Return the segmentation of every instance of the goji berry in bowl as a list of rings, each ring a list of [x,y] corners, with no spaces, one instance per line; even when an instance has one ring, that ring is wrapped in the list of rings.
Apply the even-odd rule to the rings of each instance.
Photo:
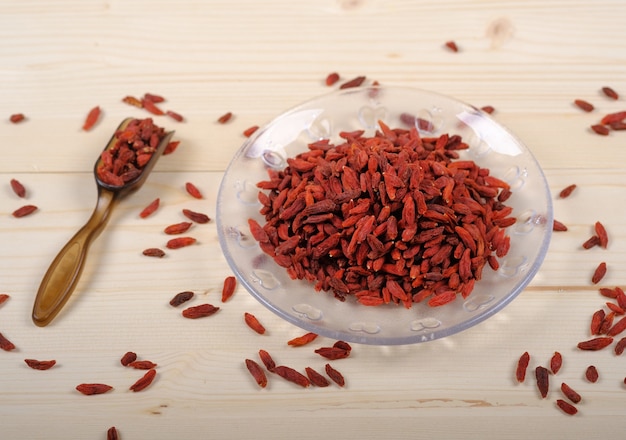
[[[336,339],[366,344],[395,345],[431,341],[468,329],[500,311],[532,281],[546,255],[552,231],[553,216],[550,191],[541,168],[527,146],[483,110],[440,94],[411,88],[370,86],[339,90],[311,100],[286,111],[248,138],[229,164],[219,190],[217,205],[218,234],[224,255],[240,282],[257,300],[284,319],[308,331]]]

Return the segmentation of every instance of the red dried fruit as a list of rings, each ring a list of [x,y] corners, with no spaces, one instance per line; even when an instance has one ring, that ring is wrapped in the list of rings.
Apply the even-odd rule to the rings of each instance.
[[[10,341],[1,333],[0,334],[0,349],[7,351],[10,351],[16,348],[14,344]]]
[[[203,224],[208,223],[211,219],[205,214],[187,209],[183,209],[182,212],[184,216],[196,223]]]
[[[599,237],[595,235],[591,237],[588,240],[583,243],[582,247],[585,249],[589,249],[599,244]]]
[[[139,379],[133,384],[128,388],[134,392],[138,392],[143,390],[150,386],[154,380],[156,376],[156,370],[150,369]]]
[[[142,100],[143,108],[146,110],[151,113],[155,115],[160,116],[165,114],[163,110],[156,105],[155,102],[145,98]]]
[[[141,211],[139,215],[142,218],[146,218],[152,214],[159,208],[160,202],[160,198],[156,198]]]
[[[599,124],[595,124],[590,127],[595,133],[599,135],[606,136],[609,134],[609,130],[605,125]]]
[[[16,113],[11,115],[10,114],[9,121],[13,123],[17,123],[21,122],[25,119],[25,115],[21,113]]]
[[[597,370],[595,366],[591,365],[586,369],[585,374],[586,379],[590,382],[593,383],[597,382],[599,375]]]
[[[249,359],[245,359],[245,363],[248,370],[257,383],[261,388],[265,388],[267,384],[267,377],[261,367],[253,360]]]
[[[595,284],[599,283],[603,278],[605,275],[607,271],[607,267],[606,262],[601,262],[597,267],[594,272],[591,279],[592,283]]]
[[[330,382],[321,374],[316,371],[310,367],[306,367],[305,370],[307,376],[311,383],[312,384],[319,387],[326,387],[330,385]]]
[[[577,185],[575,184],[571,184],[560,191],[559,196],[561,198],[565,198],[569,197],[572,193],[577,187]]]
[[[318,336],[317,334],[312,332],[309,332],[301,336],[297,337],[296,337],[288,341],[287,344],[294,347],[298,347],[303,346],[315,340]]]
[[[358,76],[340,85],[339,89],[345,89],[349,88],[358,87],[362,85],[366,78],[365,76]]]
[[[555,352],[551,359],[550,364],[550,370],[551,370],[553,374],[557,374],[560,369],[561,369],[562,363],[562,356],[559,352]]]
[[[606,115],[601,119],[600,124],[604,125],[608,125],[612,123],[619,122],[623,122],[626,117],[626,111],[618,111],[620,112],[611,113]]]
[[[346,342],[341,340],[337,340],[333,345],[333,347],[338,348],[345,350],[349,352],[353,349],[352,348],[349,343]]]
[[[553,231],[558,232],[563,232],[568,230],[567,226],[559,221],[555,219],[553,221]]]
[[[31,368],[37,370],[47,370],[51,368],[56,364],[56,360],[44,360],[28,359],[24,359],[25,363]]]
[[[126,366],[137,360],[137,354],[134,352],[128,351],[130,352],[126,352],[121,358],[120,361],[121,365]]]
[[[327,363],[325,366],[325,370],[327,375],[338,385],[341,387],[345,386],[345,380],[343,375],[337,370]]]
[[[178,122],[182,122],[184,119],[184,117],[178,113],[171,110],[167,110],[165,113],[166,115],[175,120]]]
[[[610,345],[613,341],[613,337],[598,337],[585,341],[579,342],[577,345],[578,349],[585,350],[595,351],[600,350]]]
[[[76,386],[76,390],[85,395],[96,395],[105,393],[113,389],[113,387],[109,385],[100,383],[83,383]]]
[[[177,149],[180,144],[180,141],[170,141],[166,147],[163,152],[163,155],[167,155],[171,154]]]
[[[87,131],[91,130],[98,120],[100,116],[101,112],[100,106],[96,106],[90,110],[86,118],[82,127],[83,131]]]
[[[597,221],[595,224],[595,230],[597,237],[598,235],[599,244],[601,247],[606,249],[608,244],[608,235],[605,228],[601,222]]]
[[[174,296],[170,301],[169,304],[174,307],[177,307],[188,301],[192,299],[194,295],[194,291],[182,291]]]
[[[606,96],[612,99],[617,100],[619,99],[619,96],[617,92],[613,89],[610,87],[606,86],[601,89],[605,96]]]
[[[10,297],[8,294],[0,294],[0,305],[7,301]]]
[[[195,244],[197,240],[195,238],[191,237],[179,237],[170,240],[166,243],[166,247],[169,249],[177,249]]]
[[[189,182],[185,183],[185,188],[188,194],[197,199],[203,199],[203,196],[201,192],[193,183]]]
[[[535,370],[536,381],[537,383],[537,387],[542,397],[542,398],[546,398],[549,390],[549,372],[546,368],[542,366],[538,366]]]
[[[23,198],[26,196],[26,190],[24,186],[17,180],[15,179],[11,179],[10,183],[11,187],[14,192],[18,197]]]
[[[578,393],[565,383],[561,383],[561,390],[566,397],[571,401],[576,404],[580,402],[582,398],[581,397],[579,393]]]
[[[495,108],[494,107],[490,105],[486,105],[486,106],[481,107],[481,110],[486,113],[491,114],[493,114],[495,110]]]
[[[457,45],[455,42],[455,41],[450,40],[445,43],[445,46],[450,50],[454,52],[458,52],[459,50]]]
[[[606,333],[608,337],[612,337],[616,336],[620,334],[624,331],[626,330],[626,317],[623,317],[613,325],[610,328]]]
[[[214,314],[220,310],[220,308],[209,304],[201,304],[201,305],[189,307],[182,311],[182,316],[189,319],[196,319],[210,316]]]
[[[158,365],[148,360],[136,360],[131,362],[126,366],[136,369],[143,370],[148,370],[156,367]]]
[[[122,99],[123,102],[138,108],[143,108],[143,104],[142,101],[135,97],[131,96],[127,96]]]
[[[617,342],[614,348],[614,351],[616,355],[621,355],[624,351],[626,348],[626,337],[624,337]]]
[[[561,399],[557,399],[556,404],[563,412],[569,415],[575,415],[578,411],[576,407],[565,401]]]
[[[218,118],[218,123],[223,124],[227,123],[232,117],[232,112],[227,112]]]
[[[626,311],[616,304],[611,302],[606,302],[606,306],[613,312],[616,314],[614,315],[624,315],[626,312]]]
[[[590,103],[584,100],[579,99],[575,99],[574,103],[577,107],[586,112],[590,112],[594,110],[594,106]]]
[[[158,248],[148,248],[141,252],[145,256],[161,258],[165,256],[165,252],[162,250]]]
[[[17,218],[19,218],[27,216],[35,212],[38,208],[37,206],[33,205],[24,205],[14,211],[13,211],[12,215]]]
[[[246,137],[250,137],[253,133],[257,131],[259,127],[255,125],[253,126],[252,126],[243,131],[243,135]]]
[[[315,350],[314,352],[319,355],[330,360],[335,360],[347,358],[350,354],[350,350],[346,350],[345,348],[338,347],[332,346],[334,347],[322,347]]]
[[[110,427],[107,431],[107,440],[119,440],[118,432],[117,431],[116,427],[112,426],[114,427]]]
[[[287,160],[287,168],[268,172],[269,180],[259,182],[261,210],[266,222],[263,226],[255,219],[248,219],[251,234],[263,250],[294,279],[304,279],[313,283],[316,290],[331,291],[340,301],[353,294],[360,304],[371,306],[393,303],[407,307],[422,301],[434,306],[450,302],[459,294],[465,298],[470,294],[485,265],[495,266],[493,259],[505,256],[511,241],[504,228],[516,222],[511,207],[504,206],[497,196],[510,186],[470,160],[458,160],[458,151],[468,148],[459,136],[422,137],[415,125],[408,129],[392,129],[379,122],[380,130],[374,137],[366,137],[362,131],[340,133],[345,142],[336,145],[324,140],[311,143],[307,151]]]
[[[261,349],[260,351],[259,349],[259,357],[267,370],[271,372],[272,371],[273,371],[276,366],[275,362],[269,353],[265,350]]]
[[[597,335],[601,334],[601,330],[606,314],[604,310],[600,309],[595,312],[592,316],[590,327],[591,334],[593,335]]]
[[[308,378],[293,368],[280,365],[282,366],[277,366],[271,371],[281,377],[302,387],[306,387],[310,386],[310,382]]]
[[[160,103],[165,102],[165,98],[163,96],[155,94],[149,93],[145,93],[143,98],[144,100],[148,100],[154,103]]]
[[[224,280],[223,284],[221,300],[222,302],[226,302],[231,298],[235,291],[237,284],[235,276],[227,276]]]
[[[258,334],[265,334],[266,330],[265,328],[260,322],[253,314],[246,312],[244,314],[244,320],[247,325]]]
[[[524,352],[520,357],[517,364],[516,373],[516,378],[519,383],[524,382],[528,365],[530,360],[530,356],[528,352]]]
[[[338,73],[336,72],[332,72],[327,75],[325,82],[326,86],[332,86],[339,81],[340,77]]]
[[[167,226],[164,230],[165,234],[171,235],[175,235],[184,233],[189,230],[193,223],[189,222],[179,222],[181,223],[174,224]]]

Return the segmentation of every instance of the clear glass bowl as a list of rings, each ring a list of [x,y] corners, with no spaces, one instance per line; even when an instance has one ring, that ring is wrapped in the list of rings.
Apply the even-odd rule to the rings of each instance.
[[[235,155],[225,173],[219,190],[216,216],[219,238],[225,257],[238,279],[257,300],[284,319],[306,330],[336,339],[365,344],[392,345],[417,343],[445,337],[470,328],[496,313],[516,297],[536,274],[547,252],[552,230],[553,218],[551,196],[543,172],[530,151],[523,143],[488,115],[475,107],[436,93],[403,87],[365,87],[341,90],[313,99],[283,113],[249,138]],[[491,170],[491,174],[509,183],[513,194],[505,203],[513,208],[517,222],[506,230],[511,239],[510,251],[500,262],[500,268],[495,272],[486,266],[471,295],[465,301],[459,296],[455,301],[440,307],[430,307],[424,303],[415,304],[409,309],[394,305],[370,307],[348,300],[344,302],[335,299],[332,293],[316,291],[311,283],[291,279],[285,270],[264,253],[250,234],[247,220],[252,217],[264,225],[264,219],[259,212],[257,181],[268,180],[267,168],[284,169],[287,159],[307,149],[307,144],[325,138],[339,143],[338,132],[364,130],[372,136],[380,119],[391,127],[407,127],[405,113],[416,116],[413,120],[423,136],[434,136],[445,133],[460,135],[471,148],[461,152],[461,159],[470,159]]]

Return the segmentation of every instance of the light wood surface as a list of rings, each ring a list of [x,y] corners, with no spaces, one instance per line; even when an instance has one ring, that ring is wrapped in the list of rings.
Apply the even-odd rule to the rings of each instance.
[[[589,337],[589,317],[607,301],[589,281],[596,264],[605,260],[610,268],[601,286],[625,286],[626,248],[626,132],[599,137],[587,129],[605,113],[626,109],[625,98],[613,102],[600,94],[600,87],[609,85],[626,97],[626,4],[621,1],[408,1],[404,0],[220,1],[26,0],[0,3],[0,292],[11,296],[0,308],[0,332],[18,346],[13,352],[0,352],[0,439],[104,439],[109,426],[117,426],[121,439],[418,439],[521,439],[610,438],[622,432],[626,406],[626,360],[609,350],[593,353],[578,351],[576,343]],[[255,358],[262,347],[280,362],[302,370],[309,365],[321,371],[325,362],[309,348],[291,349],[285,341],[303,333],[256,302],[241,286],[216,316],[198,321],[186,320],[166,303],[177,291],[194,290],[198,297],[193,301],[219,303],[222,280],[232,273],[220,250],[215,222],[193,227],[200,244],[157,260],[142,257],[140,250],[165,243],[164,226],[181,220],[180,208],[197,209],[214,217],[217,192],[224,168],[244,140],[242,131],[252,125],[260,125],[299,102],[330,91],[323,81],[329,72],[338,71],[345,80],[362,74],[383,84],[414,86],[452,95],[477,106],[494,105],[494,116],[527,143],[544,169],[553,194],[574,182],[579,188],[569,200],[554,199],[555,217],[569,226],[569,232],[555,234],[542,269],[525,291],[499,314],[461,334],[419,345],[384,347],[355,345],[351,357],[335,364],[347,378],[346,388],[304,389],[273,379],[267,389],[259,389],[245,370],[244,359]],[[182,141],[178,152],[161,160],[144,188],[118,206],[106,230],[94,245],[77,291],[57,319],[47,328],[37,328],[29,319],[35,294],[48,265],[65,242],[87,219],[96,200],[92,164],[123,116],[146,116],[120,101],[122,97],[146,92],[165,95],[168,107],[186,116],[183,123],[158,118]],[[564,367],[552,380],[549,398],[540,399],[530,371],[526,384],[516,384],[513,374],[517,359],[524,350],[532,354],[531,366],[547,365],[554,350],[563,353]],[[129,349],[157,363],[158,378],[151,388],[136,394],[127,389],[142,373],[120,367],[118,358]],[[569,417],[554,407],[563,381],[584,395],[577,416]],[[580,250],[599,219],[606,225],[611,241],[608,249]],[[81,382],[108,382],[116,389],[102,396],[83,397],[73,389]],[[88,134],[80,130],[85,114],[96,104],[104,110],[102,120]],[[254,313],[270,331],[262,337],[242,323],[245,311]],[[158,195],[163,205],[156,215],[142,221],[136,213]],[[31,371],[23,359],[56,359],[58,364],[49,371]],[[9,214],[24,203],[37,204],[39,212],[17,220]],[[191,180],[205,192],[205,200],[191,200],[182,187]],[[29,189],[26,201],[16,198],[8,184],[15,177]],[[596,111],[587,115],[571,104],[576,97],[596,104]],[[602,378],[594,385],[582,377],[589,364],[596,364]],[[28,117],[21,124],[9,124],[8,116],[21,111]],[[228,110],[236,116],[225,126],[214,121]],[[461,50],[454,54],[442,46],[455,39]],[[320,337],[316,347],[334,342]]]

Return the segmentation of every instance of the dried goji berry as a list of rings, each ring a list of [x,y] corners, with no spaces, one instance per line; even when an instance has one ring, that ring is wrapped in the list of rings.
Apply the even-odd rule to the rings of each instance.
[[[244,320],[247,325],[258,334],[265,334],[266,330],[265,328],[260,322],[253,314],[246,312],[244,314]]]
[[[273,371],[276,366],[275,362],[271,356],[266,350],[260,349],[258,353],[261,360],[268,371]]]
[[[620,334],[624,331],[626,330],[626,317],[623,317],[613,325],[610,328],[606,333],[608,337],[612,337],[616,336]]]
[[[605,125],[599,124],[595,124],[590,127],[595,133],[599,135],[606,136],[609,134],[609,130]]]
[[[159,207],[160,203],[160,198],[156,198],[141,211],[139,215],[141,218],[145,218],[149,216],[155,212]]]
[[[210,220],[209,216],[205,214],[187,209],[183,209],[182,212],[184,216],[196,223],[203,224],[208,223]]]
[[[224,124],[229,121],[232,117],[232,112],[226,112],[226,113],[220,116],[217,121],[221,124]]]
[[[170,240],[166,243],[166,247],[169,249],[177,249],[195,244],[197,241],[195,238],[191,237],[179,237]]]
[[[574,102],[577,107],[586,112],[590,112],[594,110],[594,106],[590,103],[587,101],[580,99],[576,99]]]
[[[118,432],[116,428],[117,427],[111,426],[107,431],[107,440],[119,440]]]
[[[562,363],[562,356],[558,351],[553,354],[553,355],[550,362],[550,370],[551,370],[553,374],[557,374],[560,369],[561,369]]]
[[[127,96],[122,99],[123,102],[128,104],[139,108],[143,108],[143,104],[142,101],[135,97],[131,96]]]
[[[322,347],[315,350],[315,352],[321,356],[331,360],[335,360],[342,359],[349,357],[350,351],[343,348],[337,347]]]
[[[619,96],[617,92],[613,89],[610,87],[606,86],[601,89],[604,94],[605,95],[610,98],[616,100],[620,99],[619,98]]]
[[[143,99],[142,101],[143,107],[144,109],[153,114],[158,116],[163,115],[164,115],[164,111],[157,106],[154,101],[147,99]]]
[[[165,113],[165,114],[178,122],[182,122],[184,119],[184,117],[178,113],[171,110],[167,110]]]
[[[302,387],[306,387],[310,386],[310,382],[308,378],[296,370],[290,367],[280,365],[282,366],[277,366],[271,371],[276,374],[287,380],[296,384]]]
[[[610,123],[617,122],[622,122],[625,118],[626,120],[626,111],[618,111],[620,112],[611,113],[606,115],[601,119],[600,124],[605,125],[612,124]]]
[[[10,297],[8,294],[0,294],[0,305],[7,301]]]
[[[617,342],[614,348],[614,351],[616,355],[621,355],[624,351],[626,348],[626,337],[624,337]]]
[[[561,399],[557,399],[556,403],[559,408],[565,413],[569,415],[575,415],[578,411],[576,407],[565,401]]]
[[[592,365],[589,365],[585,372],[585,376],[588,381],[592,383],[594,383],[598,381],[599,375],[596,367]]]
[[[338,82],[340,78],[339,74],[336,72],[331,72],[333,73],[329,73],[326,78],[325,81],[326,86],[331,86]]]
[[[291,346],[296,347],[303,346],[315,340],[318,336],[317,334],[312,332],[309,332],[301,336],[297,337],[296,337],[288,341],[287,344]]]
[[[100,106],[96,106],[91,109],[88,114],[85,120],[82,128],[85,132],[91,130],[98,120],[100,116],[101,112]]]
[[[126,352],[121,358],[120,361],[121,365],[126,366],[137,360],[137,354],[134,352],[128,351],[130,352]]]
[[[167,226],[164,230],[165,234],[171,235],[175,235],[183,233],[189,230],[193,223],[189,222],[179,222],[181,223],[174,224]]]
[[[177,294],[170,300],[169,304],[174,307],[177,307],[186,302],[192,299],[194,295],[194,291],[182,291]]]
[[[537,387],[542,397],[542,398],[546,398],[549,390],[549,371],[545,367],[541,366],[537,366],[535,370],[536,381],[537,383]]]
[[[530,356],[528,352],[524,352],[520,357],[516,369],[516,378],[519,383],[524,382],[528,365],[530,360]]]
[[[242,132],[245,137],[250,137],[253,133],[257,131],[259,127],[256,125],[252,126],[251,126]]]
[[[261,388],[265,388],[267,384],[267,377],[264,372],[261,368],[258,363],[253,360],[249,359],[245,359],[245,363],[248,370],[255,380],[256,382]]]
[[[566,198],[570,196],[577,187],[577,185],[576,184],[573,184],[569,185],[560,191],[559,196],[561,198]]]
[[[16,113],[11,115],[10,114],[9,121],[13,123],[17,123],[21,122],[25,119],[25,115],[22,113]]]
[[[156,367],[158,365],[148,360],[136,360],[130,363],[126,366],[136,369],[144,370],[148,370]]]
[[[148,100],[154,103],[160,103],[165,102],[165,98],[163,96],[155,94],[149,93],[145,93],[143,97],[146,100]]]
[[[189,182],[185,183],[185,188],[188,194],[197,199],[202,199],[203,197],[202,193],[201,192],[193,183]]]
[[[556,232],[563,232],[568,230],[567,226],[559,221],[555,219],[553,221],[553,226],[552,230]]]
[[[44,360],[28,359],[24,359],[25,363],[31,368],[37,370],[47,370],[51,368],[56,364],[56,360]]]
[[[364,76],[358,76],[354,78],[341,84],[339,88],[342,89],[357,87],[361,86],[366,79],[366,77]]]
[[[598,337],[585,341],[579,342],[577,345],[578,349],[585,350],[595,351],[600,350],[610,345],[613,341],[613,337]]]
[[[603,248],[607,248],[608,242],[608,235],[606,230],[604,226],[601,222],[597,221],[594,226],[597,237],[598,235],[599,245]]]
[[[27,216],[35,212],[38,208],[37,206],[33,205],[24,205],[14,211],[13,211],[12,215],[17,218],[19,218]]]
[[[579,393],[578,393],[565,383],[561,383],[561,390],[566,397],[571,401],[574,403],[579,403],[582,399]]]
[[[310,367],[306,367],[305,370],[307,376],[311,383],[316,386],[321,387],[326,387],[330,385],[330,382],[322,375]]]
[[[220,310],[220,308],[209,304],[201,304],[201,305],[189,307],[182,311],[182,316],[189,319],[196,319],[210,316],[214,314]]]
[[[177,149],[180,144],[180,141],[170,141],[166,147],[163,152],[163,155],[167,155],[171,154]]]
[[[11,179],[10,183],[11,187],[14,192],[18,197],[23,198],[26,196],[26,190],[24,186],[16,179]]]
[[[138,392],[143,390],[147,388],[154,380],[156,376],[156,370],[150,369],[139,379],[133,384],[128,388],[134,392]]]
[[[343,375],[337,370],[334,368],[328,363],[325,366],[325,370],[328,376],[338,385],[342,387],[345,386],[345,379]]]
[[[606,262],[601,262],[597,267],[594,272],[591,279],[592,283],[596,284],[600,282],[603,278],[605,275],[607,271],[607,266]]]
[[[83,383],[76,386],[76,390],[85,395],[93,395],[102,394],[107,392],[113,389],[113,387],[109,385],[100,383]]]
[[[445,42],[445,46],[450,50],[454,52],[458,52],[458,47],[455,41],[450,40],[450,41]]]
[[[16,348],[14,344],[10,341],[1,333],[0,334],[0,349],[7,351],[10,351],[15,349]]]
[[[165,252],[162,250],[158,248],[149,248],[142,251],[142,254],[146,256],[162,258],[164,255],[165,257]]]
[[[228,276],[224,279],[221,298],[221,302],[226,302],[231,298],[235,291],[237,283],[235,276]]]

